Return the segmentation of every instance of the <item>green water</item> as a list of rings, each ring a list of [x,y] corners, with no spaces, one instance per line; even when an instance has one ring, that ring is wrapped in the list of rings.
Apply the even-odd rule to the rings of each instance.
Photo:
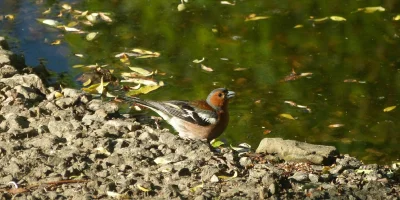
[[[180,1],[150,0],[117,0],[113,1],[93,0],[89,1],[69,1],[73,7],[80,10],[111,12],[114,23],[102,23],[85,29],[101,33],[94,41],[87,41],[84,35],[65,33],[60,37],[64,43],[59,46],[45,46],[55,52],[59,52],[66,61],[54,62],[49,67],[57,70],[58,65],[93,64],[108,64],[110,69],[119,64],[114,54],[134,48],[141,48],[162,53],[160,57],[149,59],[132,59],[131,64],[164,73],[153,77],[164,82],[165,86],[155,91],[139,97],[159,100],[176,99],[204,99],[213,88],[226,87],[238,94],[230,104],[231,120],[229,127],[220,138],[234,144],[248,142],[255,148],[263,137],[275,137],[336,146],[341,153],[348,153],[368,162],[390,163],[399,159],[400,143],[399,125],[400,107],[388,112],[382,110],[388,106],[399,106],[400,80],[400,22],[392,19],[400,13],[400,3],[395,1],[236,1],[235,5],[224,5],[217,1],[188,1],[185,11],[180,12],[176,9]],[[38,4],[27,1],[37,18],[56,18],[55,14],[48,16],[41,15],[48,7],[59,8],[63,2],[47,1]],[[43,29],[43,24],[28,24],[26,28],[33,27],[41,30],[41,36],[37,36],[39,43],[45,39],[61,33],[51,28]],[[293,70],[299,73],[313,73],[311,75],[290,81],[283,81]],[[371,6],[383,6],[385,12],[366,13],[357,9]],[[191,61],[205,57],[204,65],[212,68],[214,72],[206,72],[197,64]],[[342,16],[346,21],[327,20],[320,22],[312,21],[311,17],[318,19],[330,16]],[[259,16],[268,16],[268,19],[245,22],[246,17],[253,13]],[[291,101],[308,107],[311,111],[288,105],[285,101]],[[283,113],[292,115],[295,121],[279,116]],[[80,69],[68,69],[70,74],[80,74]],[[15,22],[21,24],[24,15],[20,13]],[[51,61],[53,54],[40,55]],[[75,53],[85,54],[84,58],[73,57]],[[328,127],[339,123],[344,126],[336,128]],[[293,28],[301,24],[302,28]]]

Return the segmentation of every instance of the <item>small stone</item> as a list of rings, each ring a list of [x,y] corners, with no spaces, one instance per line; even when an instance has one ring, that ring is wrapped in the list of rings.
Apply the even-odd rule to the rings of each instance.
[[[314,174],[309,174],[308,177],[309,178],[311,182],[316,183],[317,183],[319,179],[318,175]]]
[[[252,160],[248,157],[241,157],[239,161],[239,162],[242,167],[246,167],[252,165]]]
[[[274,183],[272,183],[268,188],[268,190],[273,196],[276,192],[276,187]]]
[[[302,172],[297,172],[292,176],[288,178],[293,179],[299,182],[307,181],[308,179],[308,175],[306,173]]]
[[[219,178],[215,175],[213,175],[210,180],[212,183],[216,183],[219,182]]]

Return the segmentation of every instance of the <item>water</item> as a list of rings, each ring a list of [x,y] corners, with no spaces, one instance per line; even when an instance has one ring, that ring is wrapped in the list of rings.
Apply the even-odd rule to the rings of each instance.
[[[71,20],[68,15],[56,18],[61,6],[65,2],[47,1],[4,1],[0,2],[0,14],[12,14],[16,16],[15,21],[5,20],[0,21],[1,32],[16,40],[14,51],[24,52],[28,65],[37,65],[40,58],[45,59],[48,67],[57,73],[66,72],[74,77],[82,71],[70,67],[76,64],[108,64],[109,69],[120,68],[119,60],[113,55],[134,48],[142,48],[162,53],[160,57],[151,59],[132,59],[132,65],[162,72],[153,78],[164,81],[165,86],[155,91],[139,97],[162,100],[171,99],[204,99],[213,88],[227,87],[238,94],[230,104],[231,123],[221,138],[233,144],[248,142],[255,148],[263,137],[276,137],[336,146],[341,153],[349,153],[367,162],[387,163],[399,160],[400,140],[399,127],[400,107],[385,113],[383,108],[399,105],[400,80],[399,39],[400,21],[392,20],[400,11],[397,1],[329,2],[290,1],[236,1],[236,6],[222,5],[217,1],[189,1],[184,12],[177,12],[178,1],[133,1],[129,0],[111,1],[68,1],[74,9],[112,13],[113,23],[101,23],[84,30],[100,32],[94,41],[86,41],[85,34],[79,35],[61,31],[36,22],[36,18],[50,18],[65,22]],[[384,12],[367,13],[353,11],[368,6],[381,6],[385,8]],[[283,81],[293,70],[297,73],[313,73],[292,81]],[[330,16],[341,16],[347,20],[342,22],[330,20],[315,22],[309,18],[319,19]],[[214,72],[206,72],[197,64],[191,61],[205,57],[203,64],[212,68]],[[259,16],[268,16],[268,19],[245,22],[246,17],[253,13]],[[285,100],[306,106],[310,110],[289,105]],[[46,17],[42,13],[50,7],[56,11]],[[49,45],[57,38],[62,40],[62,45]],[[280,114],[290,114],[295,120],[284,118]],[[84,58],[76,58],[75,53],[83,54]],[[293,28],[301,24],[303,28]]]

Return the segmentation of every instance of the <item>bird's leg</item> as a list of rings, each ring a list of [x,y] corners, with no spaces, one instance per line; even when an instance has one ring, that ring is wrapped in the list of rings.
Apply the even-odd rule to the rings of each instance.
[[[156,128],[159,129],[160,129],[160,127],[158,123],[158,122],[162,120],[162,118],[161,117],[151,116],[151,120],[152,118],[155,122]]]

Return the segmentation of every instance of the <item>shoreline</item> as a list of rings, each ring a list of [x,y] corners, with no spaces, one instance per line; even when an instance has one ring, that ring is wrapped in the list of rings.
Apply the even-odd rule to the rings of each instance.
[[[79,199],[86,198],[177,199],[281,199],[400,199],[400,163],[385,166],[374,164],[365,165],[359,160],[348,155],[340,155],[335,147],[310,144],[278,138],[265,138],[255,152],[244,148],[223,147],[212,150],[205,142],[184,140],[166,130],[155,129],[148,125],[140,123],[128,114],[121,114],[117,104],[112,102],[104,102],[78,90],[65,88],[61,91],[46,87],[43,81],[36,74],[23,74],[24,63],[8,49],[6,41],[0,36],[0,100],[0,197],[7,199],[58,198]]]

